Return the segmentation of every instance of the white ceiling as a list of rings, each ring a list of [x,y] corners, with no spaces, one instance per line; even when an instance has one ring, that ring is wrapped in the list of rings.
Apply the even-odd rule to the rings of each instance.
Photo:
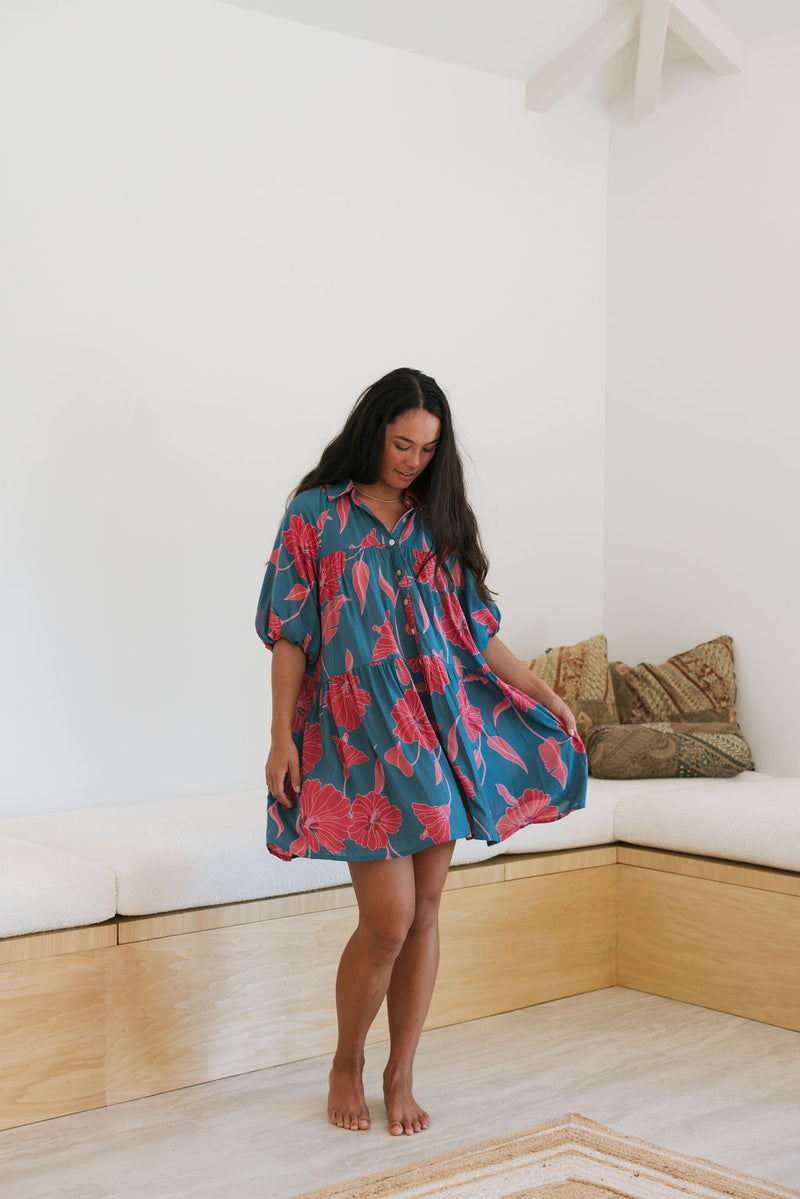
[[[613,0],[221,0],[226,3],[438,59],[521,80],[529,78],[613,6]],[[743,41],[800,28],[800,0],[707,0],[708,5]],[[608,97],[632,77],[636,50],[629,45],[584,88],[595,94]],[[666,57],[680,57],[691,52],[670,32]]]

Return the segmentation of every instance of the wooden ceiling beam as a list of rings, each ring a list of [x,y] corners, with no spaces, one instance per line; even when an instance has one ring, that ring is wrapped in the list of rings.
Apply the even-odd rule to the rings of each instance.
[[[744,62],[744,44],[702,0],[672,0],[669,24],[672,30],[698,54],[714,72],[721,75],[742,71]]]
[[[671,0],[642,0],[638,47],[634,85],[633,120],[639,120],[657,109],[671,4]]]
[[[638,30],[640,0],[621,0],[609,12],[581,35],[526,82],[526,108],[541,112],[545,111],[581,82],[606,60],[632,40]]]

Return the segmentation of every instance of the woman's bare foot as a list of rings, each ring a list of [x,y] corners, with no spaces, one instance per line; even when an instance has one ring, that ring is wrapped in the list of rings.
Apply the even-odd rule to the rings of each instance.
[[[354,1131],[365,1130],[370,1127],[370,1118],[364,1095],[361,1070],[338,1068],[334,1065],[331,1069],[329,1078],[328,1116],[331,1124]]]
[[[384,1071],[384,1095],[388,1118],[389,1130],[392,1135],[410,1135],[421,1132],[430,1126],[430,1118],[428,1114],[415,1100],[412,1093],[412,1074],[391,1073]]]

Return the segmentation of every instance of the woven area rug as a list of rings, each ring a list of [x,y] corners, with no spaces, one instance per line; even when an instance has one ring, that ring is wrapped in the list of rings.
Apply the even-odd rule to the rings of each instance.
[[[727,1170],[720,1165],[675,1153],[617,1132],[577,1114],[569,1114],[522,1133],[502,1137],[453,1152],[308,1193],[296,1199],[456,1199],[681,1199],[798,1199],[799,1193]]]

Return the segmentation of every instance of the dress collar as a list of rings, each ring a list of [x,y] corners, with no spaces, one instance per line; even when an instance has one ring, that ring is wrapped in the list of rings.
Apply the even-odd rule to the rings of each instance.
[[[350,494],[351,501],[359,502],[355,499],[355,483],[351,478],[343,482],[338,482],[334,484],[325,484],[324,489],[329,497],[334,500],[338,499],[346,493]],[[414,507],[421,508],[421,504],[411,490],[406,489],[404,493],[404,498],[407,508]]]

